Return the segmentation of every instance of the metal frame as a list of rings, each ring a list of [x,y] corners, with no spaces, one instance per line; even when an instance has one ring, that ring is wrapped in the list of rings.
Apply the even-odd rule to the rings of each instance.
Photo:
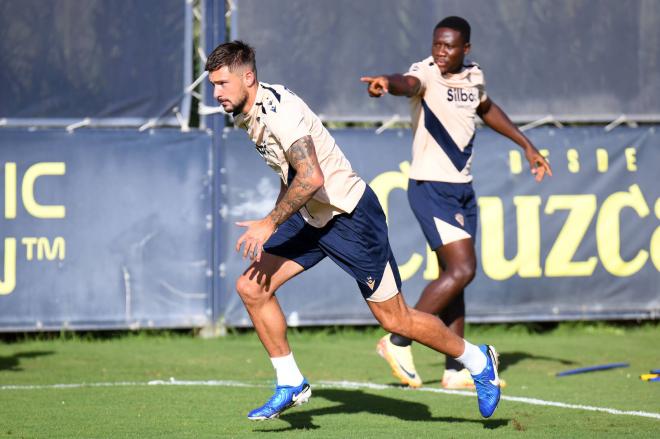
[[[220,114],[200,114],[200,126],[213,131],[212,164],[212,175],[214,188],[212,218],[213,225],[212,288],[210,310],[212,327],[210,328],[209,335],[215,335],[224,331],[224,325],[219,320],[221,316],[221,304],[223,275],[221,256],[224,252],[226,244],[222,238],[225,223],[220,212],[223,193],[222,189],[225,183],[225,178],[222,170],[223,164],[223,133],[225,126],[225,117]],[[206,55],[219,44],[226,41],[225,0],[202,0],[202,15],[204,19],[202,23],[202,49]],[[202,104],[207,107],[213,107],[217,106],[213,98],[213,91],[210,83],[205,80],[202,90]]]

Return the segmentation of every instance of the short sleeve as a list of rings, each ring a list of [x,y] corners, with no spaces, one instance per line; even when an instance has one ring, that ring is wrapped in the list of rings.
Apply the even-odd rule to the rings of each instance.
[[[309,130],[305,124],[303,108],[295,99],[263,103],[266,114],[266,124],[271,133],[277,140],[286,153],[292,144],[298,140],[310,134]]]
[[[421,62],[413,63],[410,67],[408,71],[403,76],[412,76],[416,78],[420,81],[421,87],[422,90],[426,88],[427,80],[426,69],[423,68],[424,61]]]
[[[488,98],[488,96],[485,89],[485,84],[481,84],[483,85],[478,86],[479,97],[479,101],[482,103],[486,101]]]
[[[477,87],[479,95],[479,102],[483,103],[484,102],[488,99],[488,96],[486,92],[486,86],[485,77],[483,73],[483,71],[477,64],[476,66],[478,70],[480,79],[478,84]]]

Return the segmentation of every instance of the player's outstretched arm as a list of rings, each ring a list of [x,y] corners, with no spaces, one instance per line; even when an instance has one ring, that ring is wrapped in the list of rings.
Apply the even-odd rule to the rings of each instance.
[[[287,160],[297,173],[292,181],[283,193],[281,192],[275,207],[265,218],[257,221],[245,221],[235,223],[247,229],[236,243],[236,251],[240,251],[241,245],[245,244],[243,251],[243,257],[249,256],[253,260],[260,261],[263,245],[274,232],[279,225],[304,206],[324,183],[323,173],[319,165],[313,141],[311,136],[305,136],[293,143],[286,153]]]
[[[387,93],[397,96],[413,97],[419,93],[421,86],[421,82],[416,78],[412,76],[399,74],[393,74],[391,75],[383,75],[372,77],[369,76],[361,77],[360,80],[368,84],[368,92],[371,97],[380,97]]]
[[[486,124],[499,133],[509,138],[522,147],[530,167],[531,172],[535,177],[538,182],[542,181],[546,173],[552,177],[552,169],[547,161],[527,137],[514,125],[502,109],[489,98],[488,98],[477,107],[477,113]]]

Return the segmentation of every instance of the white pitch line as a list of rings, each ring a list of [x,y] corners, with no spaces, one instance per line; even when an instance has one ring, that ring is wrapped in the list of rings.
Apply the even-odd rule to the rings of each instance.
[[[533,398],[502,395],[500,400],[510,401],[533,405],[548,406],[571,409],[601,412],[616,415],[627,415],[645,417],[649,418],[660,419],[660,413],[647,412],[641,411],[627,411],[609,408],[559,402],[549,401]],[[416,390],[437,393],[453,394],[467,396],[476,396],[476,392],[461,391],[440,389],[424,387]]]
[[[268,387],[272,385],[248,383],[230,380],[206,380],[202,381],[190,380],[178,380],[171,378],[167,380],[154,380],[147,382],[109,382],[87,383],[54,384],[34,385],[0,385],[0,391],[11,390],[69,389],[78,388],[103,387],[163,386],[206,386],[229,387],[246,387],[250,388],[261,387]],[[615,415],[625,415],[651,418],[660,420],[660,413],[637,411],[627,411],[609,408],[542,400],[540,399],[502,395],[502,400],[534,405],[599,412]],[[423,387],[416,389],[410,389],[397,386],[379,384],[364,382],[338,381],[318,381],[314,387],[329,388],[387,390],[395,389],[413,392],[417,391],[474,397],[477,393],[468,391],[437,389],[438,388]]]
[[[227,380],[212,380],[198,381],[178,380],[171,378],[168,380],[154,380],[147,382],[134,382],[130,381],[118,382],[77,383],[61,384],[27,385],[1,385],[0,390],[28,390],[59,389],[88,388],[95,387],[127,387],[150,386],[168,385],[191,386],[208,386],[231,387],[270,387],[265,385],[253,384]]]

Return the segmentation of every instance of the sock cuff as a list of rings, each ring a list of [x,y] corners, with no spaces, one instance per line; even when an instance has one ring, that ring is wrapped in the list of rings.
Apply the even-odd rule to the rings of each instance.
[[[485,368],[487,364],[487,359],[483,352],[476,346],[470,343],[466,340],[464,340],[465,346],[464,353],[460,356],[455,359],[463,364],[470,372],[472,375],[476,375],[482,372]]]

